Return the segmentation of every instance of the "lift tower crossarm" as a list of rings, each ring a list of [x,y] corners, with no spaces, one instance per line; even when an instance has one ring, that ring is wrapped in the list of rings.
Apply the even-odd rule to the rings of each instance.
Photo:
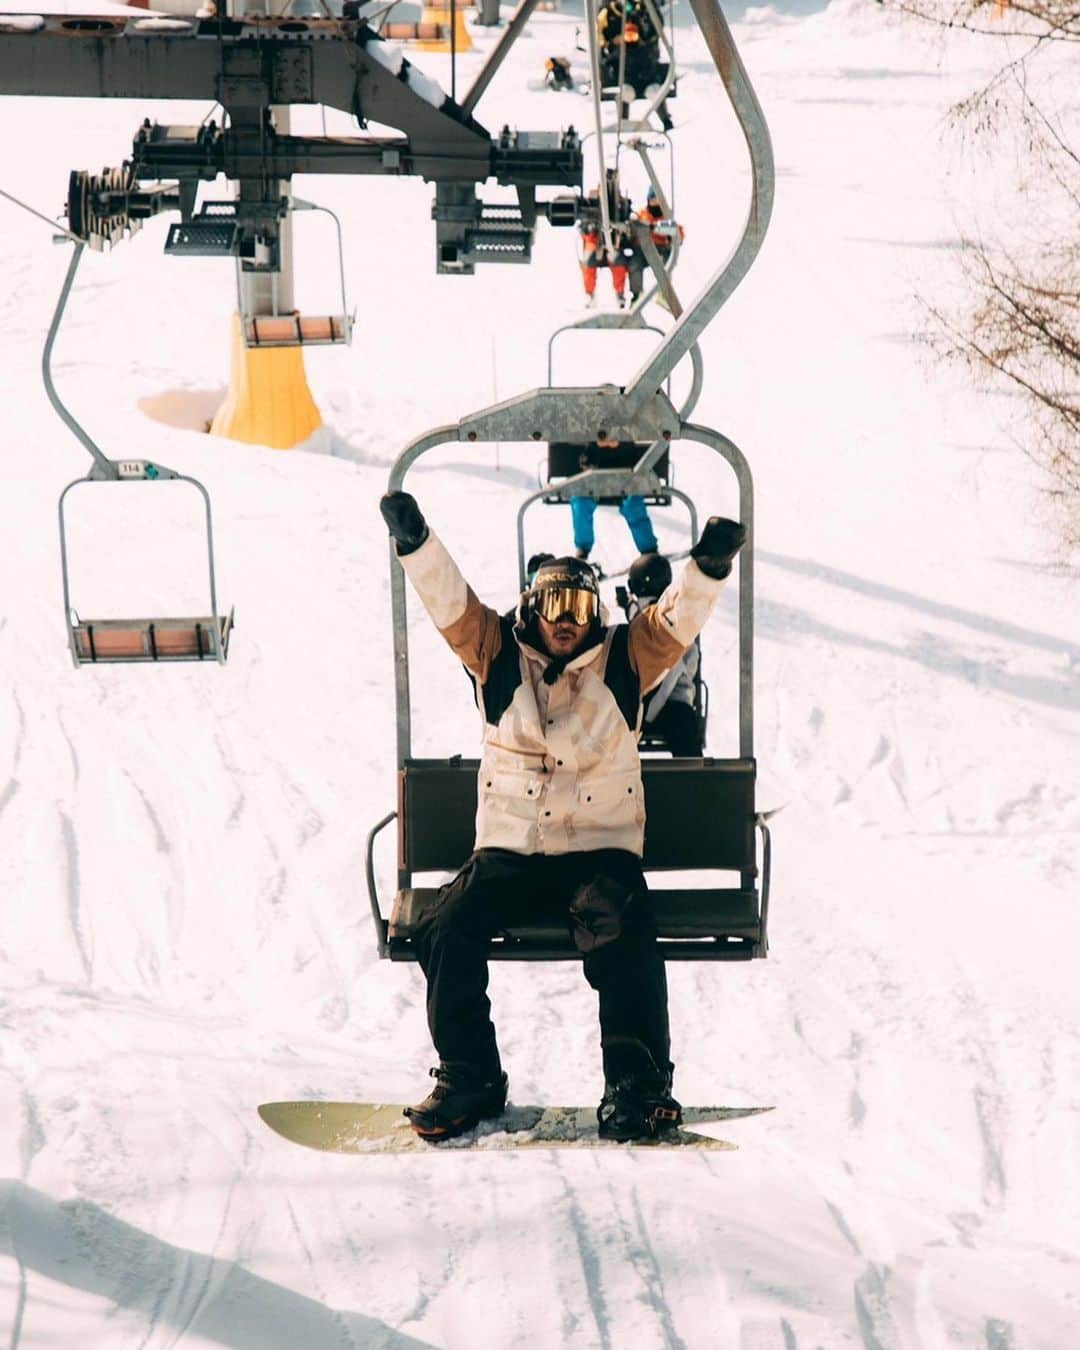
[[[361,23],[255,19],[192,22],[177,31],[139,28],[149,21],[113,15],[97,16],[43,15],[37,30],[6,30],[0,21],[0,94],[63,97],[170,99],[220,102],[228,112],[281,105],[322,104],[405,132],[411,154],[424,164],[424,176],[481,181],[488,176],[493,144],[491,136],[371,30]]]

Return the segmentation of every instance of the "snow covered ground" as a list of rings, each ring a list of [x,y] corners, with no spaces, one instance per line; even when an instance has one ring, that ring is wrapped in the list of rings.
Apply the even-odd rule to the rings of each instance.
[[[278,454],[193,434],[226,375],[233,280],[224,263],[163,258],[161,220],[110,256],[87,257],[56,358],[60,389],[113,456],[146,454],[202,478],[214,497],[222,599],[238,611],[228,668],[72,669],[64,645],[54,502],[89,462],[47,406],[38,371],[40,347],[68,257],[40,222],[1,204],[0,367],[6,470],[0,517],[0,869],[5,918],[0,934],[0,1345],[101,1350],[361,1348],[723,1350],[1065,1350],[1080,1343],[1080,1183],[1075,899],[1080,885],[1080,646],[1075,575],[1055,564],[1034,472],[1002,433],[1003,406],[925,356],[914,293],[946,284],[973,185],[943,133],[943,115],[990,59],[979,42],[944,49],[858,0],[806,16],[751,9],[734,29],[772,128],[778,165],[776,217],[761,259],[705,337],[706,389],[697,414],[744,447],[758,493],[758,732],[763,806],[777,805],[771,959],[746,967],[676,965],[670,972],[678,1093],[687,1103],[776,1104],[776,1112],[727,1126],[738,1153],[342,1158],[294,1149],[261,1127],[254,1105],[282,1097],[415,1099],[430,1061],[418,972],[377,962],[361,877],[365,831],[393,805],[393,719],[385,535],[375,506],[393,458],[413,435],[544,381],[547,334],[580,311],[572,233],[542,232],[532,267],[436,279],[429,188],[417,182],[298,181],[296,191],[342,212],[358,323],[351,350],[309,352],[309,377],[332,432],[309,454]],[[84,613],[199,612],[205,603],[198,500],[181,486],[84,487],[72,495],[73,600]],[[601,1092],[593,999],[575,967],[500,967],[493,974],[495,1008],[515,1100],[589,1104]],[[676,200],[689,234],[677,281],[691,294],[723,260],[745,213],[747,166],[702,45],[682,24]],[[451,447],[427,457],[409,483],[485,599],[506,605],[514,588],[513,516],[535,479],[536,447]],[[3,151],[0,186],[53,213],[70,169],[119,163],[139,120],[200,121],[207,108],[7,100]],[[488,126],[588,125],[584,99],[526,91],[548,53],[571,52],[578,18],[541,14],[480,107]],[[469,687],[417,617],[418,748],[470,752],[477,742]],[[730,752],[735,731],[730,604],[706,633],[714,752]],[[573,340],[558,349],[557,381],[631,374],[641,353]],[[734,487],[694,449],[682,449],[677,474],[704,513],[734,511]],[[299,221],[299,293],[311,312],[331,302],[318,221]],[[530,546],[568,547],[566,514],[547,507],[530,517]],[[613,565],[631,558],[623,523],[601,512],[599,553]],[[682,518],[659,525],[666,549],[687,544]],[[445,58],[422,63],[448,86]]]

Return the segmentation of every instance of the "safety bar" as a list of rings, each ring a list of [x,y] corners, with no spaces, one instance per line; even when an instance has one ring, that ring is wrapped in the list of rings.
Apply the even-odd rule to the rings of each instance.
[[[524,519],[529,508],[539,500],[550,501],[557,498],[568,503],[574,497],[601,497],[663,494],[679,500],[687,508],[691,539],[697,539],[698,523],[696,507],[690,497],[670,483],[664,483],[650,470],[643,471],[640,462],[632,469],[590,469],[556,484],[548,484],[526,497],[517,514],[517,543],[519,588],[524,589],[526,582]],[[609,578],[621,573],[605,572]],[[662,441],[658,445],[666,447],[669,443]]]

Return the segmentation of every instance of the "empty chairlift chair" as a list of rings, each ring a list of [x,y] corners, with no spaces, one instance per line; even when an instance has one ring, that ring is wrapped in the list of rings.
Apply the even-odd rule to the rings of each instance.
[[[97,463],[88,478],[76,480],[62,492],[59,507],[63,593],[70,651],[76,667],[86,664],[177,661],[226,661],[234,615],[219,613],[217,602],[210,501],[205,488],[197,480],[146,461],[105,461],[117,470],[115,479],[100,472]],[[115,618],[97,620],[81,618],[71,601],[65,509],[67,495],[75,486],[94,481],[182,481],[192,484],[203,498],[207,535],[209,578],[209,606],[207,612],[195,617]]]
[[[121,662],[208,661],[225,663],[234,616],[220,612],[217,599],[210,499],[205,487],[193,478],[146,459],[109,460],[61,400],[55,388],[51,368],[52,351],[84,247],[80,242],[75,248],[44,347],[42,369],[46,391],[54,409],[91,456],[93,463],[88,475],[69,484],[61,494],[58,506],[64,607],[69,647],[75,665]],[[196,617],[111,618],[98,620],[81,618],[72,604],[68,560],[68,543],[65,510],[69,493],[78,486],[91,482],[104,483],[156,482],[181,481],[191,484],[200,494],[204,505],[208,567],[209,607]]]
[[[302,199],[292,198],[289,202],[289,211],[319,211],[333,218],[337,234],[337,251],[341,306],[340,313],[325,315],[307,315],[291,310],[261,314],[246,313],[238,293],[242,336],[246,346],[253,348],[336,345],[350,343],[353,319],[347,307],[341,222],[333,211]],[[237,205],[235,201],[209,200],[190,219],[170,224],[164,251],[173,256],[234,257],[240,266],[240,233],[237,222]]]
[[[349,345],[351,341],[353,318],[348,310],[341,225],[338,216],[329,209],[301,199],[291,198],[290,211],[318,211],[330,216],[336,226],[341,309],[339,313],[326,315],[308,315],[295,311],[267,314],[242,313],[242,330],[245,344],[250,348],[268,348],[306,346]]]

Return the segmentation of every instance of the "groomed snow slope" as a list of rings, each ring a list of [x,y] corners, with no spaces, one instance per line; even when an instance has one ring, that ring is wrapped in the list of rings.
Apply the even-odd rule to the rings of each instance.
[[[415,1099],[430,1061],[419,973],[376,961],[361,874],[365,831],[393,805],[393,718],[385,535],[375,506],[393,458],[413,435],[543,381],[547,334],[580,311],[570,232],[541,233],[533,267],[436,279],[428,187],[411,182],[297,182],[345,218],[358,333],[351,350],[307,355],[334,454],[274,454],[150,421],[139,404],[197,425],[226,373],[232,277],[224,263],[164,259],[160,220],[109,257],[87,257],[56,360],[62,392],[113,456],[146,454],[203,478],[214,496],[222,596],[239,617],[228,668],[72,669],[64,648],[54,502],[88,459],[47,407],[38,372],[39,349],[68,257],[40,223],[4,203],[0,320],[6,478],[0,508],[0,875],[0,1105],[0,1342],[14,1350],[497,1348],[800,1350],[1063,1350],[1080,1342],[1076,945],[1080,822],[1080,649],[1074,576],[1053,567],[1033,471],[1002,434],[1003,407],[923,355],[914,292],[945,284],[974,186],[941,133],[944,111],[987,67],[981,44],[942,49],[856,0],[804,19],[753,10],[735,31],[773,130],[778,165],[776,217],[762,258],[705,338],[706,390],[696,417],[727,432],[750,456],[758,494],[758,730],[763,805],[777,805],[771,960],[746,967],[676,965],[670,972],[678,1091],[683,1101],[776,1104],[776,1112],[728,1126],[739,1153],[344,1159],[292,1148],[262,1128],[253,1107],[271,1097]],[[72,496],[74,601],[84,613],[200,612],[205,603],[197,500],[182,487],[82,488]],[[600,1091],[593,998],[575,967],[496,967],[493,994],[515,1100],[588,1104]],[[703,48],[683,25],[676,186],[688,237],[678,283],[691,294],[724,258],[746,211],[746,162]],[[513,515],[534,479],[536,447],[447,447],[408,481],[485,600],[505,605],[513,594]],[[140,118],[197,122],[207,108],[6,100],[4,152],[1,185],[49,211],[59,208],[68,169],[119,163]],[[480,108],[489,126],[586,124],[584,100],[524,91],[549,51],[572,51],[574,18],[541,15]],[[467,684],[414,613],[419,750],[471,752],[477,727]],[[705,636],[715,752],[734,740],[733,607],[726,603]],[[704,514],[736,508],[727,477],[686,449],[677,472]],[[331,302],[324,238],[308,217],[297,228],[310,311]],[[547,507],[531,516],[530,545],[568,546],[566,514]],[[631,558],[621,521],[601,519],[599,554],[614,566]],[[555,378],[572,383],[598,364],[575,337]],[[637,368],[638,350],[609,357],[608,379]],[[686,547],[685,525],[663,520],[662,545]],[[423,63],[448,88],[444,60]]]

